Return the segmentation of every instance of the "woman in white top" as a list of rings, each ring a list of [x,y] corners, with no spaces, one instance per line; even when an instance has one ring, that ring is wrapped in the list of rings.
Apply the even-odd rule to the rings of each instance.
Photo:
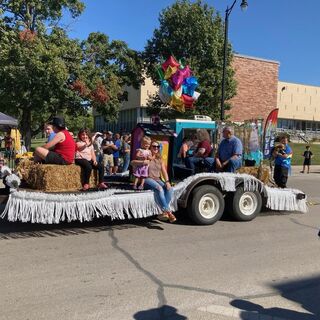
[[[107,185],[103,182],[104,174],[103,166],[99,163],[97,163],[96,157],[89,130],[85,128],[81,128],[78,134],[77,149],[75,157],[75,163],[81,167],[83,172],[83,186],[82,190],[85,191],[89,189],[89,181],[92,169],[97,169],[99,176],[99,186],[98,184],[99,189],[106,189]]]

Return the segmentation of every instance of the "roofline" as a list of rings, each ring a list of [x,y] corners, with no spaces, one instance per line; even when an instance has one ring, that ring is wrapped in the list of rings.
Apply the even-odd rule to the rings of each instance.
[[[315,85],[300,83],[296,82],[292,82],[280,80],[279,79],[278,83],[283,83],[295,85],[298,85],[311,87],[320,88],[320,84],[319,86]]]
[[[256,57],[250,56],[239,54],[235,54],[233,55],[240,58],[244,58],[254,60],[263,61],[265,62],[272,63],[280,65],[280,62],[275,60],[270,60]]]
[[[204,124],[202,123],[207,124],[214,124],[217,122],[213,120],[210,121],[206,120],[184,119],[172,119],[170,120],[166,120],[162,123],[173,122],[173,121],[176,122],[181,122],[192,123],[201,124],[199,123]]]

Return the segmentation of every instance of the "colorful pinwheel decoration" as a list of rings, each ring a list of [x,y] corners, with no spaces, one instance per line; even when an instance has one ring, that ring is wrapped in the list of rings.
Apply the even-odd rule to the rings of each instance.
[[[198,80],[192,75],[192,71],[188,65],[184,66],[181,61],[177,62],[173,56],[170,56],[162,65],[158,67],[157,71],[161,81],[159,96],[162,102],[169,105],[173,108],[180,112],[185,112],[185,109],[194,109],[194,102],[200,97],[200,93],[195,91],[198,85]]]

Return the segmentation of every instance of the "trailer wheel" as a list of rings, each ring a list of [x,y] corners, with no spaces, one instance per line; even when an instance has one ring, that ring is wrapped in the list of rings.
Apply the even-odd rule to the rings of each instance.
[[[232,203],[232,207],[231,214],[236,220],[241,221],[250,221],[254,219],[258,215],[261,210],[262,206],[262,199],[261,194],[257,191],[244,191],[244,187],[238,187],[233,196]]]
[[[209,185],[203,185],[194,189],[191,196],[191,201],[188,207],[188,212],[191,219],[196,223],[200,225],[209,225],[213,224],[220,219],[223,213],[225,204],[223,196],[221,192],[216,187]]]

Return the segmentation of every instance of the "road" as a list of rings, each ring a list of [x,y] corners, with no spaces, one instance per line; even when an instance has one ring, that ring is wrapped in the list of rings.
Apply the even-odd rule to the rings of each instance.
[[[320,172],[302,175],[296,172],[290,178],[290,186],[304,190],[308,194],[311,205],[308,214],[267,211],[251,222],[236,222],[225,219],[212,226],[194,226],[185,216],[179,216],[178,224],[169,224],[150,219],[146,220],[118,222],[100,220],[85,224],[66,224],[55,226],[39,226],[1,221],[0,228],[0,319],[17,320],[60,319],[65,320],[153,320],[157,319],[178,320],[183,319],[202,320],[267,319],[308,320],[320,319],[320,254],[320,240],[317,236],[320,219],[319,212],[320,194]]]

